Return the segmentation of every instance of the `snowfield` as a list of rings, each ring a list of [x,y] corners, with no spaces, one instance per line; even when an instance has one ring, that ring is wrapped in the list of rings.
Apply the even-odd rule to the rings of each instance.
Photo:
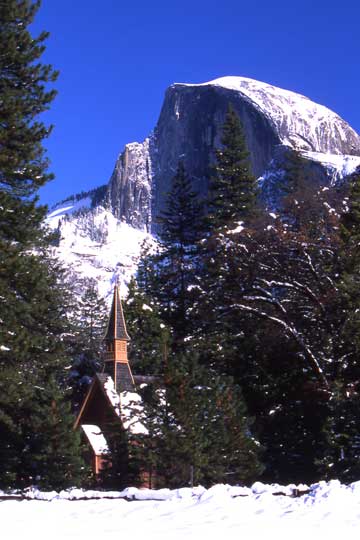
[[[251,488],[223,485],[217,485],[207,490],[201,487],[172,490],[143,490],[128,488],[121,492],[104,492],[73,490],[46,493],[33,490],[27,492],[27,500],[2,500],[0,505],[1,539],[25,537],[29,540],[47,538],[82,538],[120,539],[125,537],[133,540],[150,539],[217,538],[221,535],[228,540],[244,538],[279,538],[298,539],[310,534],[309,538],[337,538],[339,534],[346,534],[347,540],[358,538],[360,526],[360,481],[347,486],[334,479],[330,482],[320,482],[311,486],[293,486],[265,485],[257,481]],[[304,495],[295,497],[299,492]]]
[[[144,230],[137,229],[114,217],[110,211],[100,206],[95,209],[90,209],[90,203],[88,197],[73,203],[69,202],[55,207],[46,219],[47,226],[52,230],[59,228],[61,237],[60,245],[53,249],[53,253],[74,276],[91,278],[97,281],[100,295],[111,302],[114,283],[120,280],[122,296],[127,290],[127,285],[137,268],[141,248],[143,241],[153,242],[153,237]]]

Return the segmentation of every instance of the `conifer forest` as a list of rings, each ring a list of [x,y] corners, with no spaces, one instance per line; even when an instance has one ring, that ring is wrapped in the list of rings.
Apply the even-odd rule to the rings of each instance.
[[[246,138],[239,118],[230,104],[222,128],[221,144],[214,151],[206,201],[194,192],[184,163],[180,160],[163,210],[157,219],[157,245],[143,245],[137,273],[130,282],[123,307],[130,339],[129,359],[133,372],[148,379],[139,389],[143,405],[138,414],[147,434],[135,434],[113,427],[109,440],[111,459],[100,478],[95,478],[84,458],[83,443],[73,425],[94,373],[102,371],[102,343],[109,310],[98,292],[96,282],[90,279],[76,283],[50,251],[57,238],[43,225],[48,208],[39,203],[38,189],[53,179],[43,142],[52,134],[42,115],[56,99],[57,70],[41,61],[48,36],[45,32],[34,38],[29,28],[41,4],[30,0],[5,0],[0,4],[0,489],[14,489],[35,485],[49,489],[98,486],[108,489],[140,484],[143,469],[153,470],[157,487],[179,487],[197,483],[208,487],[215,483],[248,485],[257,480],[286,484],[336,478],[349,483],[360,477],[360,169],[332,189],[322,188],[311,178],[300,154],[292,153],[281,185],[280,202],[275,210],[266,205],[251,169]]]

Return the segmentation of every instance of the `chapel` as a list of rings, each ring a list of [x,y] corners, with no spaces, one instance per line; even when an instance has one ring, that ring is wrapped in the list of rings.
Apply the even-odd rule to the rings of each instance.
[[[132,412],[136,406],[141,409],[141,399],[136,390],[136,383],[129,364],[127,347],[130,339],[126,329],[126,325],[121,302],[118,285],[115,285],[107,329],[104,339],[104,367],[102,373],[96,373],[83,402],[75,423],[75,429],[80,429],[88,450],[86,457],[91,464],[93,472],[97,477],[108,462],[108,455],[107,430],[108,426],[119,425],[119,429],[129,430],[133,433],[145,433],[145,428]]]

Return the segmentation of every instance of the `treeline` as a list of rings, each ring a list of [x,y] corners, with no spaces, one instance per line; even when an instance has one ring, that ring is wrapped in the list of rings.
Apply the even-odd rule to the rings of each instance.
[[[337,190],[317,186],[307,178],[305,162],[297,152],[290,150],[280,187],[282,197],[277,209],[268,209],[262,204],[256,181],[250,171],[249,157],[241,125],[234,111],[229,108],[209,185],[209,199],[200,203],[191,186],[191,180],[180,163],[167,199],[167,208],[160,217],[161,232],[157,252],[144,249],[137,278],[131,285],[126,310],[130,334],[135,337],[131,363],[137,372],[160,375],[162,388],[168,389],[168,423],[173,423],[173,433],[163,432],[163,402],[156,398],[159,388],[153,387],[153,399],[159,405],[150,411],[158,433],[158,444],[153,450],[155,465],[169,483],[185,482],[190,476],[199,482],[264,480],[274,482],[311,482],[323,478],[339,477],[343,481],[355,481],[360,475],[359,400],[359,292],[360,174],[354,174]]]
[[[48,163],[42,143],[51,134],[51,127],[39,121],[39,115],[48,109],[56,93],[51,87],[58,75],[51,66],[39,63],[47,36],[46,31],[34,39],[28,30],[41,3],[24,0],[6,0],[0,3],[0,100],[1,104],[0,139],[0,488],[19,488],[33,484],[43,487],[58,488],[84,484],[90,479],[89,471],[83,462],[79,436],[73,429],[74,418],[73,411],[82,399],[89,380],[98,366],[100,342],[104,323],[104,305],[98,298],[93,282],[75,284],[73,276],[68,277],[57,261],[48,252],[55,239],[43,226],[47,208],[38,204],[37,190],[54,177],[48,171]],[[76,285],[78,294],[73,293]]]

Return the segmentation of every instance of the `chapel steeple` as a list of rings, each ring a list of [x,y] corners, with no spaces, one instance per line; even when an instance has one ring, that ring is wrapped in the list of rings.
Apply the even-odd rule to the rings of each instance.
[[[104,340],[105,347],[104,368],[104,372],[113,378],[116,391],[120,392],[125,390],[129,391],[133,391],[134,387],[134,382],[128,360],[127,349],[127,344],[130,339],[126,329],[126,325],[120,298],[118,285],[115,285],[109,320]]]

